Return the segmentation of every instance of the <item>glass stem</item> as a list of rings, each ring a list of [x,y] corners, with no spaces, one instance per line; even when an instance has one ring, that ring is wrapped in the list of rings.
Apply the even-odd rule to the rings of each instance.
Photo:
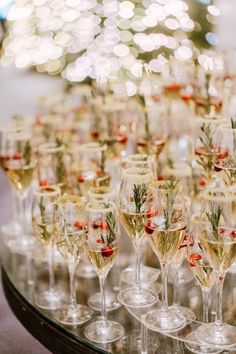
[[[75,270],[76,268],[74,264],[70,263],[71,264],[68,264],[69,277],[70,285],[70,304],[72,307],[76,307],[77,305],[76,294],[75,277]]]
[[[100,292],[101,294],[101,312],[102,320],[105,321],[106,321],[107,317],[106,312],[106,306],[105,289],[105,279],[104,275],[99,275]]]
[[[223,287],[224,283],[225,275],[224,273],[220,273],[219,275],[218,273],[218,278],[216,286],[217,286],[217,301],[216,312],[216,316],[215,323],[220,326],[221,324],[222,326],[222,315],[223,307],[222,309],[223,291]]]
[[[205,288],[201,288],[202,292],[203,311],[203,321],[204,323],[208,323],[209,319],[208,318],[209,302],[209,289]]]
[[[179,270],[179,266],[175,266],[174,268],[174,272],[173,289],[173,305],[175,306],[179,305],[180,301],[179,300],[179,276],[178,272]]]
[[[24,225],[24,230],[25,228],[27,223],[26,214],[26,210],[25,199],[27,199],[23,196],[21,196],[17,195],[18,203],[18,217],[19,223]]]
[[[168,306],[168,284],[167,282],[168,278],[168,271],[169,265],[165,262],[161,262],[162,278],[162,309],[165,310]]]
[[[54,267],[54,243],[53,240],[50,244],[49,261],[49,291],[53,292],[54,290],[55,282]]]
[[[147,337],[147,328],[141,321],[141,354],[148,354],[148,350]]]
[[[139,292],[141,289],[140,272],[141,260],[142,250],[141,246],[141,242],[137,242],[139,243],[135,243],[135,254],[136,258],[135,269],[135,281],[136,287],[138,290]]]

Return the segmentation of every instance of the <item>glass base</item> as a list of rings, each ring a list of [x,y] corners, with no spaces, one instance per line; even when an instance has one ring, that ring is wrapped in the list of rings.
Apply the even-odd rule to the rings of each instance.
[[[108,343],[113,342],[120,339],[124,334],[124,329],[119,323],[112,321],[105,321],[101,320],[92,323],[85,328],[85,337],[91,341],[99,343]]]
[[[142,321],[147,327],[148,328],[154,331],[172,332],[178,330],[182,328],[186,325],[186,321],[185,318],[172,307],[169,307],[165,309],[156,309],[149,312],[145,315],[142,317]]]
[[[58,309],[60,307],[64,304],[64,295],[61,293],[54,290],[47,290],[38,295],[35,302],[38,307],[43,309],[52,310]]]
[[[56,311],[55,316],[58,322],[59,322],[66,325],[79,325],[83,324],[87,322],[92,318],[93,312],[89,307],[82,305],[78,304],[77,306],[68,305]]]
[[[190,342],[187,342],[189,343],[185,343],[185,347],[192,352],[198,354],[216,354],[221,352],[222,351],[221,349],[217,349],[211,348],[205,346],[199,341],[198,330],[195,331],[187,335],[185,339]],[[200,343],[198,344],[190,343],[193,342]]]
[[[207,324],[203,324],[198,330],[198,336],[200,341],[207,344],[220,347],[226,347],[224,348],[235,346],[236,344],[236,327],[227,324],[217,325],[214,323],[209,323]]]
[[[196,319],[196,316],[194,312],[190,309],[189,308],[178,305],[172,305],[174,306],[170,306],[170,310],[172,308],[178,313],[182,316],[188,321],[191,321]]]
[[[142,284],[145,283],[151,283],[155,282],[158,278],[160,274],[160,270],[158,269],[153,268],[144,266],[142,266],[140,270],[140,280]],[[135,282],[135,269],[132,267],[128,267],[121,272],[121,276],[120,280],[130,284],[134,284]]]
[[[129,289],[122,290],[119,295],[119,299],[120,299],[122,304],[129,307],[135,307],[133,308],[140,307],[147,307],[152,305],[158,301],[158,298],[150,291],[145,289],[127,288]]]
[[[119,309],[122,306],[120,302],[118,301],[116,293],[106,292],[106,311],[108,312]],[[102,306],[102,301],[101,294],[102,293],[98,292],[89,297],[88,302],[89,307],[96,311],[97,311],[101,312]]]

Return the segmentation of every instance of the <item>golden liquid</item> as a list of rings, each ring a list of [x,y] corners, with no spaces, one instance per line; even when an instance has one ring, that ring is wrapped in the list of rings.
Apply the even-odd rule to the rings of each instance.
[[[103,175],[96,175],[96,173],[91,172],[91,174],[89,174],[87,178],[86,175],[84,181],[80,182],[78,181],[79,188],[81,192],[82,195],[85,195],[90,188],[103,187],[109,187],[110,183],[110,179],[111,179],[110,175],[105,174]]]
[[[7,174],[8,178],[14,189],[18,192],[22,192],[26,191],[29,187],[33,179],[34,171],[34,166],[29,165],[31,166],[23,166],[25,167],[17,166],[8,166],[7,169]]]
[[[234,242],[227,236],[219,236],[219,240],[213,239],[209,239],[209,235],[204,231],[201,235],[201,246],[208,260],[211,267],[218,271],[226,271],[232,264],[236,258],[236,242]],[[220,237],[222,237],[222,242],[220,242]]]
[[[144,224],[144,214],[142,213],[130,213],[126,211],[120,210],[121,221],[128,235],[132,238],[137,240],[141,239],[147,235],[145,235]]]
[[[140,144],[137,144],[137,149],[138,153],[143,154],[153,154],[157,156],[158,158],[163,149],[165,145],[166,141],[164,140],[155,140],[148,142],[143,139],[141,139],[139,140]]]
[[[201,287],[208,288],[210,289],[214,284],[215,282],[215,272],[214,272],[212,267],[210,267],[209,263],[206,261],[201,262],[199,259],[199,261],[195,261],[190,259],[190,263],[191,263],[190,267],[196,279]]]
[[[43,223],[41,217],[35,218],[37,217],[33,217],[32,220],[32,224],[34,232],[36,236],[42,243],[46,245],[50,243],[55,233],[55,228],[54,223],[47,221]]]
[[[85,251],[88,257],[93,265],[97,271],[109,271],[110,267],[111,268],[116,256],[118,252],[118,247],[112,247],[112,254],[109,256],[104,256],[101,249],[95,249],[88,247],[90,246],[85,246]]]
[[[169,261],[171,261],[175,255],[176,255],[181,244],[183,241],[185,233],[186,235],[186,230],[185,225],[181,225],[177,227],[172,229],[167,230],[159,229],[153,229],[153,233],[148,235],[148,240],[153,250],[159,259],[159,260],[164,262]]]
[[[56,245],[60,253],[66,262],[70,263],[74,263],[79,258],[83,244],[84,237],[84,231],[80,231],[82,232],[70,232],[66,234],[56,233]]]
[[[174,264],[178,264],[178,265],[182,264],[182,263],[186,256],[186,248],[188,247],[181,247],[183,248],[179,248],[174,256],[171,261]]]

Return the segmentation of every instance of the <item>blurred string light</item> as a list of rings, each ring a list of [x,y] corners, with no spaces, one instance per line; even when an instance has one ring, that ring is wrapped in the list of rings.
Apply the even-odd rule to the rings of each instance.
[[[15,0],[0,0],[0,20],[3,20],[7,18],[7,15],[14,1]]]
[[[180,60],[188,60],[193,56],[192,44],[188,39],[188,33],[194,31],[194,23],[188,13],[188,4],[183,0],[144,0],[140,1],[98,0],[17,0],[8,13],[9,27],[9,33],[3,43],[4,52],[0,62],[4,65],[15,65],[19,68],[25,68],[34,65],[38,71],[53,74],[61,72],[63,77],[72,82],[80,82],[89,77],[100,82],[105,82],[109,80],[124,80],[129,87],[134,90],[134,81],[139,79],[146,73],[153,72],[157,73],[161,72],[168,61],[168,53]],[[218,8],[214,6],[208,6],[209,15],[218,17]],[[209,33],[207,39],[209,43],[216,40]]]

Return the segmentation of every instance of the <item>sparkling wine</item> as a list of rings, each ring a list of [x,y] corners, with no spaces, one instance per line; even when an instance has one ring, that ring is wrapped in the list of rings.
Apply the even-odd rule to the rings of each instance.
[[[33,229],[36,236],[40,241],[46,245],[50,243],[55,233],[55,226],[53,222],[47,217],[46,216],[42,223],[42,218],[40,217],[33,217],[32,220]]]
[[[173,224],[167,231],[163,228],[159,228],[154,222],[149,222],[145,227],[148,237],[149,242],[153,250],[161,261],[165,262],[167,261],[171,261],[178,251],[180,246],[183,241],[186,232],[186,228],[185,224]]]
[[[7,166],[7,175],[14,189],[18,192],[23,192],[28,189],[32,181],[34,173],[34,166],[30,165],[26,166],[22,166],[19,164],[13,164]]]
[[[144,227],[144,213],[131,213],[120,209],[121,221],[126,231],[131,238],[137,239],[137,240],[142,238],[145,236]]]
[[[145,153],[157,155],[155,156],[158,157],[162,151],[165,145],[166,141],[165,139],[154,139],[150,141],[148,141],[142,138],[139,138],[137,142],[137,147],[138,153],[143,154],[147,154]]]
[[[236,258],[236,242],[235,238],[236,234],[236,230],[227,229],[221,228],[218,237],[209,237],[209,234],[207,232],[203,231],[200,238],[202,248],[209,262],[210,266],[218,271],[226,271],[231,266],[233,262]]]
[[[202,255],[197,253],[191,253],[189,257],[189,265],[196,279],[201,287],[207,288],[211,289],[215,282],[215,273],[213,269],[207,260],[203,259]]]
[[[78,232],[69,232],[61,234],[56,232],[56,245],[58,249],[65,261],[69,263],[73,263],[78,260],[78,259],[80,255],[83,244],[84,237],[84,231],[79,231],[81,232],[76,231]]]
[[[109,271],[109,270],[112,266],[114,260],[118,252],[118,247],[107,246],[103,246],[99,249],[95,248],[96,247],[92,248],[89,246],[85,246],[85,251],[91,262],[97,271]]]

